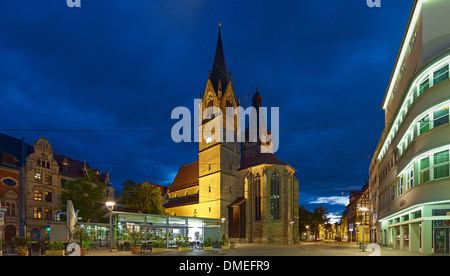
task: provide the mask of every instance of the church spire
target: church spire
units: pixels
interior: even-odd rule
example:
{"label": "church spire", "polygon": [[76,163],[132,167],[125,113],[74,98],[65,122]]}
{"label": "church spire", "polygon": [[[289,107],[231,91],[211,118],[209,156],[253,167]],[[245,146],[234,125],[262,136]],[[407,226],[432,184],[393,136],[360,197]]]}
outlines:
{"label": "church spire", "polygon": [[220,80],[222,88],[223,89],[225,90],[227,86],[229,81],[228,72],[226,66],[224,52],[222,43],[221,32],[221,23],[219,23],[219,31],[216,49],[215,55],[214,62],[210,78],[213,86],[216,92],[218,92],[218,84]]}

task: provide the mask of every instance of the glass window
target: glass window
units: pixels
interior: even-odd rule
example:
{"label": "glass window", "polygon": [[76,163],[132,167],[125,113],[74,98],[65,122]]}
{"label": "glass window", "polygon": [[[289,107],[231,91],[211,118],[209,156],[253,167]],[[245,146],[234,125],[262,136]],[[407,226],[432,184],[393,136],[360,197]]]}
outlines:
{"label": "glass window", "polygon": [[420,160],[420,175],[421,183],[424,183],[430,180],[429,169],[429,157]]}
{"label": "glass window", "polygon": [[17,182],[14,180],[10,178],[6,178],[2,180],[3,184],[5,184],[5,185],[13,187],[17,185]]}
{"label": "glass window", "polygon": [[255,178],[254,192],[255,202],[255,220],[261,220],[261,179],[259,174],[257,174]]}
{"label": "glass window", "polygon": [[34,200],[41,201],[42,199],[42,191],[38,190],[34,190]]}
{"label": "glass window", "polygon": [[40,173],[36,173],[35,176],[35,181],[39,183],[42,183],[42,175]]}
{"label": "glass window", "polygon": [[449,175],[449,152],[450,151],[447,150],[434,154],[434,179],[442,178],[444,177],[448,177]]}
{"label": "glass window", "polygon": [[447,64],[438,70],[433,73],[433,81],[434,85],[435,85],[441,82],[449,77],[449,65]]}
{"label": "glass window", "polygon": [[45,201],[48,202],[52,202],[52,192],[45,192]]}
{"label": "glass window", "polygon": [[430,129],[429,124],[429,117],[428,115],[426,116],[419,121],[419,133],[421,134],[429,130]]}
{"label": "glass window", "polygon": [[272,173],[271,182],[271,193],[270,197],[271,205],[271,219],[274,220],[278,220],[280,219],[279,212],[279,202],[280,198],[279,193],[279,176],[277,172]]}
{"label": "glass window", "polygon": [[411,189],[414,185],[414,170],[415,169],[411,168],[408,173],[409,180],[408,178],[409,189],[410,187]]}
{"label": "glass window", "polygon": [[449,107],[446,107],[442,109],[434,112],[433,114],[434,122],[434,126],[432,127],[436,127],[449,122]]}
{"label": "glass window", "polygon": [[37,219],[41,219],[42,217],[42,208],[38,207],[34,207],[34,218]]}
{"label": "glass window", "polygon": [[424,92],[429,88],[429,78],[425,79],[421,84],[420,82],[419,89],[418,95],[420,95]]}

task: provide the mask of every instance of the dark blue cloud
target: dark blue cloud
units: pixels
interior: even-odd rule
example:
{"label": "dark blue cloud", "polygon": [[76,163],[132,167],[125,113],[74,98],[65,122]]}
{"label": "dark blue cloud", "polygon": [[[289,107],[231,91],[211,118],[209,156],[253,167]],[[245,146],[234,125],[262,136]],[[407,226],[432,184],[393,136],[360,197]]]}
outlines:
{"label": "dark blue cloud", "polygon": [[[363,0],[354,1],[320,32],[277,70],[278,66],[348,1],[259,1],[251,0],[229,1],[159,1],[184,29],[179,26],[156,1],[82,1],[82,8],[68,8],[63,0],[50,1],[10,1],[3,3],[0,12],[0,92],[0,128],[47,129],[170,130],[175,121],[170,119],[172,108],[184,105],[193,111],[193,100],[204,91],[216,44],[218,22],[222,22],[222,35],[227,66],[232,72],[233,85],[243,103],[246,95],[251,97],[258,84],[264,105],[280,107],[280,146],[277,156],[297,169],[300,183],[300,204],[313,208],[316,204],[308,203],[320,197],[347,196],[350,189],[362,187],[368,176],[369,155],[373,153],[383,127],[383,113],[380,108],[413,1],[382,1],[382,7],[369,9]],[[4,133],[17,137],[25,137],[29,144],[42,136],[47,136],[56,152],[91,163],[95,167],[110,171],[115,188],[130,177],[137,182],[148,180],[155,183],[166,184],[172,181],[180,165],[195,161],[198,157],[196,144],[173,143],[168,132],[111,133],[107,132],[44,132],[11,131]],[[344,206],[324,204],[333,212],[342,212]],[[340,128],[312,128],[310,127],[348,125]]]}

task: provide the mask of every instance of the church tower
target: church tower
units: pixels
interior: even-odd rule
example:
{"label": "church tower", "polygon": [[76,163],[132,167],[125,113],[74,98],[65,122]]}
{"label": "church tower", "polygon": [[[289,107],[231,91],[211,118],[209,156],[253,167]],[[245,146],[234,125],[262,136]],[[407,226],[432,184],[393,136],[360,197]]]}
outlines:
{"label": "church tower", "polygon": [[[226,114],[227,107],[234,108],[239,106],[239,98],[236,100],[231,78],[231,74],[227,70],[222,42],[220,25],[213,67],[209,74],[200,109],[200,133],[203,133],[199,143],[199,205],[198,216],[201,217],[224,219],[224,224],[228,224],[228,207],[236,198],[240,196],[241,190],[238,186],[237,171],[240,165],[240,143],[238,143],[236,138],[237,132],[237,118],[239,117],[234,114]],[[227,227],[222,228],[226,231]]]}

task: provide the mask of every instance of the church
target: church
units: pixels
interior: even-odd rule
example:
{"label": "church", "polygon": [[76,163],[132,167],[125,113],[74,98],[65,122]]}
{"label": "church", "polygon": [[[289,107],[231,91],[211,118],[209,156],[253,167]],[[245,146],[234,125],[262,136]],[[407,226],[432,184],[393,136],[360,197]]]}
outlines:
{"label": "church", "polygon": [[[262,142],[258,134],[256,141],[249,138],[247,128],[244,142],[221,140],[200,139],[199,145],[198,160],[190,164],[181,165],[178,172],[168,190],[168,201],[164,206],[169,215],[220,219],[222,223],[222,234],[231,240],[247,243],[266,243],[289,244],[297,242],[299,237],[298,218],[298,210],[299,182],[295,175],[296,170],[288,164],[278,159],[270,150],[270,142]],[[219,23],[219,31],[213,67],[209,74],[203,97],[199,94],[202,101],[200,111],[203,115],[207,107],[219,108],[222,112],[218,114],[212,114],[200,123],[199,131],[202,133],[207,125],[213,120],[223,120],[219,133],[234,133],[236,138],[238,130],[237,124],[226,124],[226,107],[240,107],[240,98],[236,96],[231,78],[231,73],[227,70],[221,34],[221,28]],[[257,109],[262,106],[262,98],[258,91],[252,96],[252,105]],[[257,121],[263,120],[256,111],[249,116],[258,116]]]}

